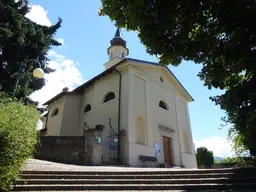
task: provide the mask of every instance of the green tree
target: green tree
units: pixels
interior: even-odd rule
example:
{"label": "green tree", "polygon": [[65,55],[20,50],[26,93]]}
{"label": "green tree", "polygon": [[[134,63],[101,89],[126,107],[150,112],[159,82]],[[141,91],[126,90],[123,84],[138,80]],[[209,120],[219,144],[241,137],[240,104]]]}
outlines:
{"label": "green tree", "polygon": [[209,98],[227,112],[227,120],[233,127],[238,135],[242,135],[242,142],[245,149],[249,149],[252,155],[256,155],[256,48],[256,27],[253,22],[256,18],[256,5],[254,0],[236,0],[232,1],[222,0],[209,0],[205,1],[197,0],[160,1],[152,0],[101,0],[102,6],[99,14],[109,16],[111,20],[116,20],[118,27],[124,27],[129,30],[137,30],[142,43],[145,45],[148,53],[159,56],[160,64],[166,65],[169,64],[176,66],[180,64],[182,60],[191,60],[198,64],[203,64],[202,71],[198,74],[200,78],[209,89],[213,87],[225,90],[224,94]]}
{"label": "green tree", "polygon": [[214,159],[213,152],[208,150],[208,149],[204,147],[199,147],[201,148],[197,148],[197,150],[196,157],[198,166],[202,166],[203,165],[207,167],[212,167],[210,166],[214,164]]}
{"label": "green tree", "polygon": [[[50,47],[61,45],[60,43],[53,38],[54,35],[61,25],[62,20],[59,17],[59,21],[56,24],[49,27],[39,25],[24,16],[29,12],[29,5],[27,0],[1,0],[0,3],[0,70],[0,90],[10,94],[13,90],[17,75],[17,73],[22,63],[29,59],[35,59],[39,61],[44,72],[49,73],[55,71],[46,65],[48,60],[46,56]],[[37,79],[32,76],[32,72],[35,67],[38,67],[35,62],[27,62],[27,66],[25,67],[24,72],[20,78],[19,85],[17,88],[16,95],[17,98],[24,98],[33,92],[42,88],[45,84],[45,79]]]}

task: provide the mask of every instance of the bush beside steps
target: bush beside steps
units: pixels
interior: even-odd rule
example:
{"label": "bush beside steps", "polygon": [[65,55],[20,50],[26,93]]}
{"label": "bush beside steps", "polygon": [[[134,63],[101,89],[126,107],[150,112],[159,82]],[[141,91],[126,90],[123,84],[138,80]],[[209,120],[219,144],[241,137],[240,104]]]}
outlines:
{"label": "bush beside steps", "polygon": [[20,102],[12,98],[8,98],[5,94],[0,92],[0,191],[7,191],[11,189],[12,182],[19,176],[20,168],[27,159],[31,157],[34,150],[35,145],[37,142],[37,137],[36,124],[39,118],[39,114],[35,107],[33,106],[24,105]]}

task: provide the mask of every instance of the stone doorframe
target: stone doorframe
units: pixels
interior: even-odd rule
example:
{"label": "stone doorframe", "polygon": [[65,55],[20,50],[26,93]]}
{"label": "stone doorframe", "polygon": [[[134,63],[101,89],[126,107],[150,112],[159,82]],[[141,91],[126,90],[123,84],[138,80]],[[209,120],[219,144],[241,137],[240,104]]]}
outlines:
{"label": "stone doorframe", "polygon": [[173,156],[171,156],[173,164],[177,163],[174,160],[174,149],[173,151],[174,143],[174,134],[175,130],[171,129],[171,128],[160,125],[159,124],[160,138],[160,143],[161,149],[160,149],[161,151],[160,160],[163,164],[164,162],[164,155],[163,140],[163,136],[171,138],[171,155]]}

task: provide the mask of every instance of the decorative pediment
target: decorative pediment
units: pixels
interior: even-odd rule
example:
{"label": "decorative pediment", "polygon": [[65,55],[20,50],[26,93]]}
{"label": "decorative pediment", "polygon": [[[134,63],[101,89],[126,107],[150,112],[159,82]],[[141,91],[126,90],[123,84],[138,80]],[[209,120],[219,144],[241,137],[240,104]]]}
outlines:
{"label": "decorative pediment", "polygon": [[168,91],[174,93],[182,98],[186,100],[186,102],[191,102],[194,100],[191,96],[175,76],[169,68],[165,66],[165,67],[162,66],[157,63],[150,62],[139,60],[131,59],[129,58],[127,59],[134,70],[146,78]]}
{"label": "decorative pediment", "polygon": [[164,126],[160,125],[159,126],[160,131],[165,131],[170,133],[174,133],[175,131],[175,130],[169,127]]}

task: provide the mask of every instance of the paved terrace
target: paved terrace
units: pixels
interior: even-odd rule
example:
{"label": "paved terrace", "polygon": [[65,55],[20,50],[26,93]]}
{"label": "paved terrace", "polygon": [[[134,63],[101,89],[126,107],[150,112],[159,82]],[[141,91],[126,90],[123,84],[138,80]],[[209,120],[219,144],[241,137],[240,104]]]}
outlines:
{"label": "paved terrace", "polygon": [[[171,171],[169,170],[178,171],[186,171],[191,170],[191,171],[196,170],[198,169],[188,169],[176,167],[172,168],[144,168],[132,167],[112,166],[84,166],[68,164],[49,162],[51,161],[46,161],[35,159],[29,159],[27,163],[23,166],[22,170],[31,171],[80,171],[84,171],[89,172],[87,171],[98,172],[103,172],[107,171],[112,172],[125,172],[134,171],[138,172],[147,171]],[[209,170],[211,169],[206,169]]]}

